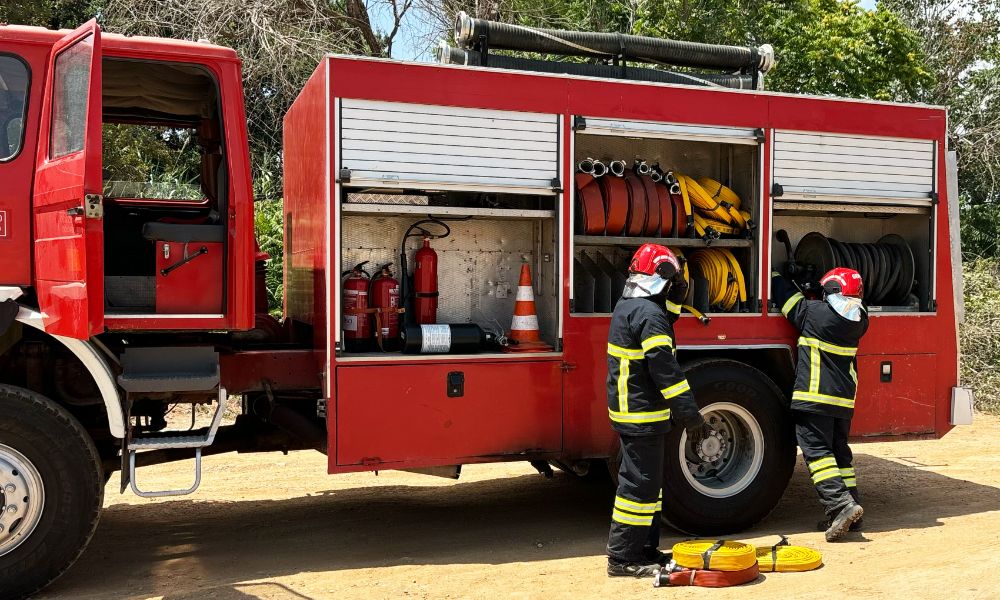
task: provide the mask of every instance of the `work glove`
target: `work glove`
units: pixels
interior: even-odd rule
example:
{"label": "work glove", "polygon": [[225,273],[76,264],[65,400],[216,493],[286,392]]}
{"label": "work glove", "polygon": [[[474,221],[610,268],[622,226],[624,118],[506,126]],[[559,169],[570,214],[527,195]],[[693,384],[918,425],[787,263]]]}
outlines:
{"label": "work glove", "polygon": [[708,437],[716,430],[702,418],[702,422],[698,425],[686,428],[688,438],[696,441],[704,439]]}
{"label": "work glove", "polygon": [[681,278],[679,281],[673,281],[667,295],[667,300],[675,304],[683,305],[684,304],[689,292],[689,284]]}

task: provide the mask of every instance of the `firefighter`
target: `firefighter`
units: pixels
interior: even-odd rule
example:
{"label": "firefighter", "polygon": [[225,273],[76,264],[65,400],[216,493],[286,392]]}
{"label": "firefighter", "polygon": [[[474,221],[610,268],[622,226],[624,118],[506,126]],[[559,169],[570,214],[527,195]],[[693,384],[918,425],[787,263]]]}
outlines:
{"label": "firefighter", "polygon": [[658,550],[666,435],[674,420],[698,439],[711,430],[699,412],[688,383],[674,355],[675,343],[672,325],[680,314],[680,304],[688,291],[678,259],[667,247],[645,243],[633,256],[626,285],[612,316],[608,341],[608,369],[607,388],[610,422],[620,437],[622,457],[607,550],[609,576],[650,577],[666,560],[667,556]]}
{"label": "firefighter", "polygon": [[809,300],[777,273],[772,281],[774,296],[783,313],[800,332],[796,373],[791,405],[795,422],[796,436],[809,472],[827,516],[820,524],[829,543],[842,538],[847,532],[860,530],[863,511],[860,501],[848,438],[854,408],[857,382],[856,352],[860,340],[868,328],[868,314],[863,302],[864,287],[861,275],[853,269],[835,268],[821,278],[823,300]]}

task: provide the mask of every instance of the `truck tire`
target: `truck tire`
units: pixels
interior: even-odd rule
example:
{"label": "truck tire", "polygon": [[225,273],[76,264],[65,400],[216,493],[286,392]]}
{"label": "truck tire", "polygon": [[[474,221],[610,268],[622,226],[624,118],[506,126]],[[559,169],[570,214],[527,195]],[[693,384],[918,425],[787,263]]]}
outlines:
{"label": "truck tire", "polygon": [[784,395],[769,377],[753,367],[733,360],[705,359],[685,365],[687,377],[702,413],[721,435],[708,442],[692,444],[683,428],[675,427],[667,436],[662,517],[667,524],[686,534],[716,536],[745,530],[766,517],[780,500],[792,475],[796,454],[793,428]]}
{"label": "truck tire", "polygon": [[0,600],[7,600],[29,596],[52,582],[69,568],[81,554],[95,531],[103,503],[104,479],[99,454],[90,437],[77,420],[60,406],[35,392],[0,384],[0,500],[6,509],[0,520]]}

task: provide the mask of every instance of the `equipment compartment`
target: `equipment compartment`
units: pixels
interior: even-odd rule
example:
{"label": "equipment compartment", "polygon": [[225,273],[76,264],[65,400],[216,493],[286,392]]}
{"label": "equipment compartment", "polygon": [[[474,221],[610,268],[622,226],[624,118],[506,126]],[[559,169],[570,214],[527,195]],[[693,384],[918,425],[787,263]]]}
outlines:
{"label": "equipment compartment", "polygon": [[[494,195],[452,192],[435,196],[418,193],[402,196],[351,193],[342,206],[341,269],[345,275],[356,265],[364,263],[370,273],[388,262],[393,278],[401,281],[400,250],[404,235],[409,279],[404,286],[406,311],[399,315],[399,322],[416,323],[414,276],[424,231],[430,236],[428,243],[437,255],[437,304],[435,324],[476,324],[491,338],[480,347],[480,352],[500,352],[496,341],[511,330],[522,264],[529,265],[541,341],[557,349],[559,310],[557,220],[553,197]],[[383,345],[384,354],[373,337],[368,344],[345,344],[344,356],[354,356],[407,358],[398,352],[401,345]],[[350,337],[351,315],[342,307],[341,344]],[[386,200],[404,202],[400,204],[385,204]],[[452,349],[452,355],[466,351]],[[452,328],[452,338],[460,330]]]}
{"label": "equipment compartment", "polygon": [[688,259],[690,293],[685,303],[704,313],[754,312],[759,311],[756,226],[759,221],[760,131],[753,129],[594,119],[577,119],[574,152],[574,245],[572,313],[579,315],[611,313],[623,287],[628,261],[637,246],[649,242],[664,244]]}
{"label": "equipment compartment", "polygon": [[[864,278],[866,301],[872,314],[883,312],[925,312],[934,311],[931,232],[933,221],[927,209],[916,207],[878,208],[866,207],[880,212],[824,212],[820,207],[797,204],[775,203],[774,230],[787,232],[798,272],[792,278],[801,284],[816,283],[827,270],[838,266],[857,269]],[[773,269],[787,275],[788,252],[786,246],[776,239],[772,243],[771,265]]]}

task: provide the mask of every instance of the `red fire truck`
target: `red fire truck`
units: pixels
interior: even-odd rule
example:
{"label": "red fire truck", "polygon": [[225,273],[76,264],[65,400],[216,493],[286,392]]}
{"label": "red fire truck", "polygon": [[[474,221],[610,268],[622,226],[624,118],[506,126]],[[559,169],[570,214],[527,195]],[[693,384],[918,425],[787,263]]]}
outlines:
{"label": "red fire truck", "polygon": [[[185,494],[198,488],[203,454],[316,449],[328,455],[328,473],[398,469],[457,477],[463,464],[521,460],[581,475],[616,456],[606,405],[606,334],[624,259],[643,241],[658,240],[688,255],[693,304],[705,318],[683,315],[677,327],[677,351],[699,403],[721,437],[698,445],[676,429],[668,440],[664,519],[682,531],[707,534],[737,531],[764,518],[783,494],[797,455],[786,415],[797,335],[769,299],[769,274],[782,269],[804,280],[827,265],[851,263],[867,274],[872,326],[858,353],[859,392],[853,434],[859,440],[937,438],[971,418],[971,396],[958,385],[957,325],[961,304],[955,161],[946,144],[947,115],[942,108],[496,68],[485,47],[459,54],[466,65],[419,64],[338,56],[325,56],[287,114],[284,125],[284,315],[268,315],[260,252],[254,242],[254,212],[239,57],[231,50],[206,43],[103,34],[93,21],[72,33],[0,24],[0,508],[0,598],[19,597],[48,584],[79,556],[97,525],[106,481],[119,469],[122,487],[143,496]],[[184,156],[193,178],[148,172],[128,162],[122,139],[142,139]],[[195,458],[190,489],[149,491],[136,480],[140,466]],[[533,296],[542,351],[522,352],[504,336],[518,301]],[[205,427],[178,430],[166,416],[172,408],[210,407]],[[698,212],[699,191],[730,198],[714,219]],[[222,422],[229,398],[241,399],[237,418]],[[759,87],[760,70],[734,79]],[[531,285],[518,279],[527,263]]]}

